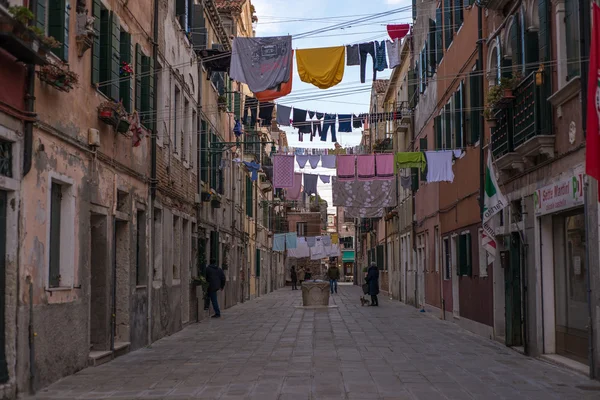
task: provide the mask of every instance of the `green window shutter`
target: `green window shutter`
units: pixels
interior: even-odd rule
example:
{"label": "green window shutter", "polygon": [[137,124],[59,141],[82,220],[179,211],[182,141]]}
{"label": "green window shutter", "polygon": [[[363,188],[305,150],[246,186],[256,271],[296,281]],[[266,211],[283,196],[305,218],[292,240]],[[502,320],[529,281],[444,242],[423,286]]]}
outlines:
{"label": "green window shutter", "polygon": [[49,287],[58,287],[60,284],[60,246],[61,216],[62,189],[60,185],[52,183],[51,188],[51,202],[50,209],[51,213],[50,222],[49,264]]}
{"label": "green window shutter", "polygon": [[467,269],[467,256],[466,235],[458,235],[458,264],[457,273],[459,276],[466,275]]}
{"label": "green window shutter", "polygon": [[454,21],[455,29],[457,32],[463,22],[464,17],[463,12],[463,6],[462,1],[464,0],[455,0],[454,3]]}
{"label": "green window shutter", "polygon": [[509,31],[511,48],[512,52],[512,61],[513,69],[520,70],[522,61],[521,54],[520,28],[519,23],[520,20],[518,12],[514,17]]}
{"label": "green window shutter", "polygon": [[141,120],[143,125],[148,129],[152,131],[154,130],[154,123],[155,119],[154,110],[154,97],[155,93],[154,82],[154,59],[151,57],[144,57],[142,59],[142,106],[144,115]]}
{"label": "green window shutter", "polygon": [[411,188],[413,192],[414,192],[418,191],[419,187],[419,168],[411,168]]}
{"label": "green window shutter", "polygon": [[454,148],[460,148],[464,147],[463,141],[462,128],[462,94],[461,96],[462,83],[459,89],[454,94],[454,121],[455,125],[454,127],[455,135],[455,139]]}
{"label": "green window shutter", "polygon": [[142,79],[142,58],[143,54],[142,53],[141,46],[136,42],[135,49],[135,108],[138,112],[142,112],[142,92],[141,88],[142,84],[141,85]]}
{"label": "green window shutter", "polygon": [[415,78],[416,80],[416,75],[414,70],[409,70],[408,73],[408,95],[409,107],[414,108],[416,104],[416,97],[415,93],[416,89],[416,85]]}
{"label": "green window shutter", "polygon": [[481,120],[480,116],[482,111],[480,110],[483,105],[479,104],[480,94],[480,77],[478,71],[474,71],[469,74],[470,105],[468,105],[470,114],[470,135],[467,139],[467,143],[471,145],[475,144],[479,140],[481,128],[480,123]]}
{"label": "green window shutter", "polygon": [[231,79],[227,76],[226,77],[227,87],[227,91],[226,95],[227,99],[227,108],[229,111],[233,111],[233,102],[232,83]]}
{"label": "green window shutter", "polygon": [[253,183],[250,177],[246,176],[246,215],[249,217],[253,217]]}
{"label": "green window shutter", "polygon": [[524,57],[526,66],[526,75],[538,69],[539,53],[539,43],[538,32],[534,31],[527,31],[525,34],[525,53]]}
{"label": "green window shutter", "polygon": [[[209,154],[210,160],[210,164],[211,164],[210,168],[211,176],[210,183],[210,187],[215,190],[217,189],[217,174],[218,170],[217,159],[217,153],[212,152]],[[211,135],[211,142],[213,149],[215,144],[217,143],[217,138],[216,136],[213,132]]]}
{"label": "green window shutter", "polygon": [[452,0],[444,0],[444,47],[446,49],[448,49],[452,41],[453,35],[453,23],[452,19],[453,15],[452,10]]}
{"label": "green window shutter", "polygon": [[[36,4],[36,16],[35,23],[36,21],[36,26],[41,29],[45,32],[46,30],[46,1],[42,0],[38,0]],[[101,0],[95,0],[94,3],[97,1],[99,2]]]}
{"label": "green window shutter", "polygon": [[107,9],[102,9],[101,12],[100,46],[99,63],[99,82],[100,80],[99,90],[107,96],[109,96],[110,88],[110,77],[111,75],[109,59],[110,55],[110,13]]}
{"label": "green window shutter", "polygon": [[429,19],[429,29],[428,40],[429,48],[428,55],[429,63],[431,70],[432,75],[435,71],[437,66],[437,53],[436,48],[437,50],[436,35],[436,23],[433,19]]}
{"label": "green window shutter", "polygon": [[187,25],[186,6],[187,0],[175,0],[175,8],[176,16],[182,28],[182,29],[186,30]]}
{"label": "green window shutter", "polygon": [[443,148],[442,145],[442,129],[441,116],[437,116],[435,117],[434,118],[434,132],[435,136],[434,147],[435,150],[440,150]]}
{"label": "green window shutter", "polygon": [[[427,139],[426,137],[424,138],[420,138],[419,143],[420,151],[423,152],[428,151],[428,146]],[[427,167],[425,167],[421,172],[420,176],[420,180],[422,181],[426,181],[427,177]]]}
{"label": "green window shutter", "polygon": [[[131,76],[126,78],[121,78],[119,85],[119,96],[127,112],[132,112],[131,83]],[[131,64],[131,35],[127,32],[121,30],[120,37],[120,58],[121,64],[126,63]]]}
{"label": "green window shutter", "polygon": [[68,27],[70,9],[69,0],[50,0],[48,6],[48,36],[54,37],[57,41],[61,42],[61,46],[52,50],[57,56],[63,60],[68,61],[68,57],[69,25]]}
{"label": "green window shutter", "polygon": [[417,2],[416,0],[412,0],[412,19],[415,20],[416,20],[417,14]]}
{"label": "green window shutter", "polygon": [[444,44],[443,41],[443,14],[441,8],[436,8],[436,20],[435,24],[436,28],[435,32],[436,52],[436,61],[438,65],[443,57]]}
{"label": "green window shutter", "polygon": [[444,149],[450,149],[452,145],[452,135],[451,116],[451,112],[450,103],[447,103],[444,108],[444,112],[443,117],[444,121],[445,137]]}
{"label": "green window shutter", "polygon": [[551,13],[550,15],[551,5],[550,0],[538,0],[539,24],[539,57],[540,61],[545,62],[551,60]]}
{"label": "green window shutter", "polygon": [[239,121],[241,118],[241,93],[235,91],[234,96],[234,115],[235,119]]}
{"label": "green window shutter", "polygon": [[471,255],[472,250],[471,245],[471,234],[467,233],[465,236],[466,245],[465,243],[466,251],[466,275],[471,276],[472,276],[472,253]]}
{"label": "green window shutter", "polygon": [[199,162],[200,174],[201,180],[206,183],[208,180],[208,141],[207,124],[203,119],[201,122],[200,145],[201,152],[200,153],[200,164]]}
{"label": "green window shutter", "polygon": [[260,277],[261,269],[261,253],[260,249],[256,249],[256,266],[255,264],[256,269],[255,273],[256,277]]}
{"label": "green window shutter", "polygon": [[100,57],[101,51],[100,44],[101,22],[101,0],[93,0],[92,7],[92,15],[95,19],[93,25],[96,35],[93,40],[92,51],[92,64],[91,81],[92,85],[97,85],[100,81]]}
{"label": "green window shutter", "polygon": [[580,56],[579,45],[580,47],[579,38],[580,38],[579,31],[579,19],[578,4],[577,0],[565,0],[565,14],[566,36],[567,62],[567,80],[569,80],[580,75],[580,69],[579,60]]}
{"label": "green window shutter", "polygon": [[113,12],[110,13],[110,52],[108,61],[109,63],[110,77],[109,92],[108,96],[115,101],[119,101],[119,97],[120,61],[120,22],[118,16]]}

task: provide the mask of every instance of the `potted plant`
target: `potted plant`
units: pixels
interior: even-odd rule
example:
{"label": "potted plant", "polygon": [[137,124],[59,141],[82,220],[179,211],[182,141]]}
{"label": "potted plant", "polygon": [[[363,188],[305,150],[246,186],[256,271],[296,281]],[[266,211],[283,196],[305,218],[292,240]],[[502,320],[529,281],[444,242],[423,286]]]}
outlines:
{"label": "potted plant", "polygon": [[497,124],[497,120],[494,114],[493,115],[493,110],[490,108],[486,108],[483,113],[484,117],[491,128],[495,128]]}
{"label": "potted plant", "polygon": [[124,133],[128,131],[130,126],[130,122],[126,111],[121,102],[105,101],[98,106],[98,118],[107,124],[116,127],[117,132]]}
{"label": "potted plant", "polygon": [[75,87],[78,82],[79,76],[74,72],[69,70],[67,65],[65,63],[62,68],[53,64],[49,64],[41,67],[37,73],[40,80],[62,91],[68,92]]}
{"label": "potted plant", "polygon": [[34,25],[30,25],[31,21],[33,21],[35,17],[29,8],[21,6],[13,6],[9,8],[9,13],[13,16],[12,20],[7,18],[0,18],[0,31],[7,32],[12,32],[22,40],[26,42],[30,42],[37,37],[42,44],[39,50],[45,54],[46,48],[57,48],[62,45],[53,37],[47,37],[42,29]]}
{"label": "potted plant", "polygon": [[133,73],[133,69],[131,65],[125,61],[121,63],[120,68],[120,76],[123,77],[128,77]]}
{"label": "potted plant", "polygon": [[6,28],[6,31],[9,27],[13,33],[17,34],[25,32],[29,24],[35,17],[32,11],[28,7],[20,6],[13,6],[8,8],[9,14],[12,14],[15,23],[10,24],[10,21],[5,21],[1,24]]}
{"label": "potted plant", "polygon": [[227,107],[227,99],[224,95],[220,95],[217,101],[219,110],[222,111],[226,111]]}

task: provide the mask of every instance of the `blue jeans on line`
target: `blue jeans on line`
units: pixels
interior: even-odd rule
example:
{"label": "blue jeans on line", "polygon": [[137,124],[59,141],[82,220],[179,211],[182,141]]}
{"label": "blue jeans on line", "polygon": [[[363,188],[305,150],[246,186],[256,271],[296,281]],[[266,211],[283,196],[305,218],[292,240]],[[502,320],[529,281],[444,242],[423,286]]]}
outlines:
{"label": "blue jeans on line", "polygon": [[333,294],[335,290],[335,293],[337,293],[337,280],[333,279],[330,279],[330,289],[332,294]]}
{"label": "blue jeans on line", "polygon": [[218,292],[216,291],[214,292],[209,292],[209,295],[211,303],[212,303],[215,314],[220,316],[220,309],[218,303]]}

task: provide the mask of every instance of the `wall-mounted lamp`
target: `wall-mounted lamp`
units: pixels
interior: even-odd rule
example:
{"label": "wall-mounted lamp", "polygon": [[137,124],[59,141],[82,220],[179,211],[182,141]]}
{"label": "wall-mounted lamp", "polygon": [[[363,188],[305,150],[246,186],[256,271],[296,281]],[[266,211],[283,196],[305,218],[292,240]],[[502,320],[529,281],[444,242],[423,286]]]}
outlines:
{"label": "wall-mounted lamp", "polygon": [[544,81],[544,67],[541,63],[538,69],[535,73],[535,78],[536,86],[542,86]]}

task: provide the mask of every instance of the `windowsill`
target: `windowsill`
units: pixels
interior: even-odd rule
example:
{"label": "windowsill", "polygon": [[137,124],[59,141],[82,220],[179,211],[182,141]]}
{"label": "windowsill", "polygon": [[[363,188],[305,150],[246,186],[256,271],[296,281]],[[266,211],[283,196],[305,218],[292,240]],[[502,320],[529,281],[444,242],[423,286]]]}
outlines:
{"label": "windowsill", "polygon": [[559,107],[563,105],[570,100],[575,97],[580,93],[581,89],[581,81],[579,75],[569,81],[561,88],[551,96],[547,98],[554,107]]}
{"label": "windowsill", "polygon": [[147,285],[136,285],[136,290],[138,290],[147,289]]}
{"label": "windowsill", "polygon": [[74,289],[74,287],[70,286],[60,286],[58,287],[45,288],[47,292],[61,292],[70,291]]}

